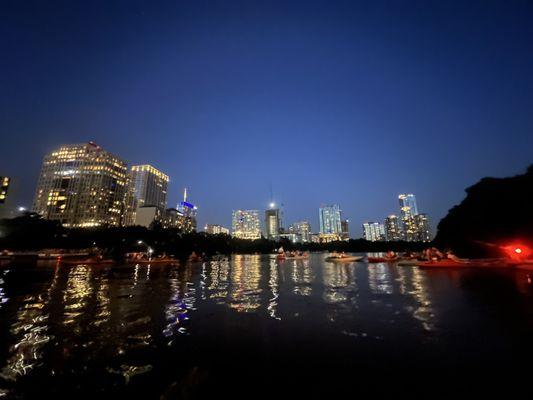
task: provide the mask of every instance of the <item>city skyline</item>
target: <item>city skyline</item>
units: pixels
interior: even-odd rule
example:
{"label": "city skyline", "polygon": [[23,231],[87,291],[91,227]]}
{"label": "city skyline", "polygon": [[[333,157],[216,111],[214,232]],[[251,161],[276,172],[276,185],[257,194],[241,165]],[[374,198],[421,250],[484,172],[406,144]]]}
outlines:
{"label": "city skyline", "polygon": [[315,219],[317,204],[337,202],[343,206],[346,218],[357,228],[366,218],[384,219],[399,192],[416,193],[433,223],[433,229],[446,212],[465,197],[464,189],[484,176],[504,177],[522,173],[531,162],[530,137],[533,104],[527,88],[533,83],[530,23],[532,3],[502,7],[495,4],[468,2],[449,9],[443,2],[425,2],[406,7],[378,1],[368,5],[309,1],[304,7],[296,2],[238,3],[233,5],[174,2],[153,6],[133,1],[111,10],[106,3],[84,4],[34,4],[31,14],[27,3],[11,4],[1,16],[5,33],[0,40],[9,54],[4,63],[5,84],[0,96],[2,106],[0,174],[11,177],[7,206],[30,208],[41,159],[60,144],[93,141],[134,165],[151,163],[171,176],[168,203],[180,198],[182,187],[190,187],[200,208],[198,227],[210,222],[230,226],[228,211],[235,207],[267,209],[272,186],[276,203],[284,203],[285,220]]}

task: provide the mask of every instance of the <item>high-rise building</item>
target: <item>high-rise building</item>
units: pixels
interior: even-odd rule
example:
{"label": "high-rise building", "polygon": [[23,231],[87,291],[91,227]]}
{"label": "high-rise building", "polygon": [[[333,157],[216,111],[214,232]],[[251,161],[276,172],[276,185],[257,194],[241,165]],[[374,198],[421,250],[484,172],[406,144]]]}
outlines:
{"label": "high-rise building", "polygon": [[153,206],[158,207],[161,212],[165,211],[167,204],[167,192],[169,177],[157,169],[150,165],[138,165],[131,167],[128,178],[127,194],[125,201],[124,226],[133,225],[135,220],[135,215],[137,208],[148,206]]}
{"label": "high-rise building", "polygon": [[345,240],[348,240],[350,236],[349,231],[349,221],[346,219],[341,221],[341,238]]}
{"label": "high-rise building", "polygon": [[296,222],[289,226],[288,231],[299,236],[302,243],[305,243],[310,242],[311,229],[308,221],[298,221],[300,222]]}
{"label": "high-rise building", "polygon": [[369,241],[380,241],[385,240],[385,230],[383,224],[376,222],[367,222],[363,224],[364,238]]}
{"label": "high-rise building", "polygon": [[175,208],[169,208],[164,211],[161,222],[163,228],[168,229],[177,229],[183,233],[193,233],[196,229],[196,220],[185,216]]}
{"label": "high-rise building", "polygon": [[192,227],[192,231],[196,231],[197,223],[197,207],[193,204],[187,201],[188,200],[187,189],[185,187],[183,201],[178,204],[177,209],[179,215],[184,218],[190,222],[186,223]]}
{"label": "high-rise building", "polygon": [[272,203],[270,209],[265,210],[265,237],[272,240],[277,240],[280,233],[281,224],[280,217],[280,210],[277,208],[273,208],[275,207]]}
{"label": "high-rise building", "polygon": [[33,210],[47,219],[58,220],[66,227],[90,227],[103,225],[116,226],[121,224],[126,187],[127,175],[127,167],[124,161],[91,142],[86,144],[65,145],[45,156],[39,178],[33,205]]}
{"label": "high-rise building", "polygon": [[385,220],[384,224],[385,228],[385,237],[387,241],[397,241],[402,240],[402,232],[401,225],[399,219],[396,215],[389,215]]}
{"label": "high-rise building", "polygon": [[261,232],[259,214],[259,210],[234,210],[232,217],[232,235],[237,238],[254,240],[255,239],[261,239]]}
{"label": "high-rise building", "polygon": [[209,234],[224,234],[229,235],[229,229],[226,228],[220,225],[214,224],[207,224],[204,229],[205,232]]}
{"label": "high-rise building", "polygon": [[320,233],[328,235],[332,234],[340,236],[342,234],[341,215],[341,211],[339,205],[333,204],[335,205],[329,205],[323,206],[319,208],[319,219]]}
{"label": "high-rise building", "polygon": [[418,214],[414,216],[414,221],[416,229],[416,240],[418,241],[427,242],[431,241],[431,237],[429,220],[427,214]]}
{"label": "high-rise building", "polygon": [[416,198],[414,194],[400,194],[398,198],[399,200],[401,216],[402,225],[403,239],[409,241],[416,241],[418,236],[415,222],[414,218],[418,213]]}
{"label": "high-rise building", "polygon": [[4,204],[6,200],[8,192],[8,190],[10,182],[10,178],[5,176],[0,176],[0,204]]}

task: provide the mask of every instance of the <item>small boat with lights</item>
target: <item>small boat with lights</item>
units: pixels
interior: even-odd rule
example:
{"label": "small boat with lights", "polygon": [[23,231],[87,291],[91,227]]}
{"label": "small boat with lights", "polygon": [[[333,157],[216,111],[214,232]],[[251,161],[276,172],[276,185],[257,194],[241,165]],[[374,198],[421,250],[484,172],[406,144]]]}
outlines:
{"label": "small boat with lights", "polygon": [[343,253],[339,253],[341,254],[334,254],[325,258],[325,261],[332,262],[354,262],[362,260],[365,257],[361,256],[355,256],[347,255]]}

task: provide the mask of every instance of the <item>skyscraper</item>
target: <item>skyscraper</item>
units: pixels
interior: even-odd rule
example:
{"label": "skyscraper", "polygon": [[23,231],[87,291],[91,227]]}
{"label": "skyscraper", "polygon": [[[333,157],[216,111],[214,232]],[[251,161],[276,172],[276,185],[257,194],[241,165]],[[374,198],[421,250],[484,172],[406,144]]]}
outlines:
{"label": "skyscraper", "polygon": [[341,221],[341,238],[345,240],[348,240],[350,236],[349,231],[349,222],[347,219]]}
{"label": "skyscraper", "polygon": [[47,219],[57,220],[67,227],[89,227],[103,225],[117,226],[121,223],[127,176],[127,168],[125,162],[91,142],[86,144],[65,145],[45,156],[39,178],[33,205],[33,210]]}
{"label": "skyscraper", "polygon": [[387,241],[397,241],[402,240],[402,233],[400,221],[396,215],[389,215],[385,220],[384,224],[385,228],[385,237]]}
{"label": "skyscraper", "polygon": [[413,194],[399,194],[399,200],[400,208],[402,224],[403,239],[409,241],[417,241],[417,230],[414,218],[414,216],[418,214],[418,210],[415,195]]}
{"label": "skyscraper", "polygon": [[385,232],[383,224],[376,222],[367,222],[363,224],[363,228],[364,238],[369,241],[381,241],[385,239]]}
{"label": "skyscraper", "polygon": [[269,239],[273,240],[277,240],[279,235],[281,226],[280,217],[280,210],[277,208],[273,208],[275,207],[272,203],[270,209],[265,210],[265,236]]}
{"label": "skyscraper", "polygon": [[193,204],[187,201],[188,199],[187,188],[184,188],[184,194],[183,201],[178,204],[177,208],[178,214],[180,218],[184,218],[186,223],[187,228],[186,231],[191,232],[196,231],[197,223],[197,207]]}
{"label": "skyscraper", "polygon": [[261,232],[259,216],[259,210],[234,210],[232,217],[232,235],[237,238],[254,240],[255,239],[261,239]]}
{"label": "skyscraper", "polygon": [[414,222],[416,229],[416,240],[418,241],[427,242],[431,241],[431,237],[429,220],[427,214],[418,214],[414,216]]}
{"label": "skyscraper", "polygon": [[339,205],[336,204],[332,205],[326,205],[319,208],[319,228],[321,234],[331,235],[332,234],[340,236],[342,232],[341,217],[341,211]]}
{"label": "skyscraper", "polygon": [[124,226],[133,225],[135,222],[135,215],[138,208],[146,206],[155,206],[162,212],[166,209],[167,203],[167,190],[169,179],[167,175],[150,165],[139,165],[131,167],[128,179],[128,187],[125,201]]}
{"label": "skyscraper", "polygon": [[289,228],[289,233],[292,233],[297,235],[300,237],[300,241],[304,243],[310,242],[311,227],[308,221],[300,221],[292,224]]}

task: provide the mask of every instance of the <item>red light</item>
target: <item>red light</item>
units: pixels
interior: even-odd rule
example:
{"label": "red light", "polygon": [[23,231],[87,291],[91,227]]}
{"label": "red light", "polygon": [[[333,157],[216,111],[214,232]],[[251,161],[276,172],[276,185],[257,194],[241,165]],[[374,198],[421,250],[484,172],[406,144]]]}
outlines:
{"label": "red light", "polygon": [[522,252],[523,251],[519,248],[516,248],[514,251],[516,252],[514,253],[521,254]]}

